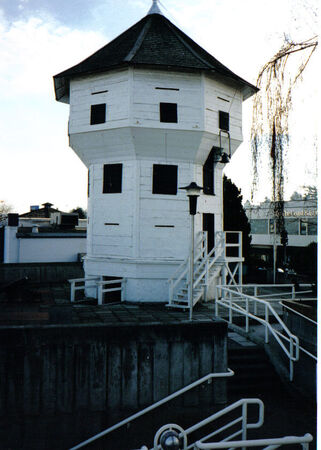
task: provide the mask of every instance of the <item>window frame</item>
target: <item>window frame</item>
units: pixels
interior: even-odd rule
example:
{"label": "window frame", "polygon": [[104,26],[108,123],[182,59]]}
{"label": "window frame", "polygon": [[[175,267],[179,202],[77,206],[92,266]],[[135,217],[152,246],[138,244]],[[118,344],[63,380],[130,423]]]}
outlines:
{"label": "window frame", "polygon": [[[122,163],[108,163],[103,165],[103,183],[102,194],[113,194],[122,193],[123,165]],[[117,168],[118,172],[112,172],[112,165],[115,170]]]}
{"label": "window frame", "polygon": [[97,125],[101,124],[106,123],[107,108],[107,104],[105,103],[101,103],[97,104],[92,104],[90,110],[90,125]]}
{"label": "window frame", "polygon": [[[229,113],[225,111],[219,110],[219,129],[222,130],[230,132],[230,115]],[[227,122],[227,126],[223,126],[226,124]]]}
{"label": "window frame", "polygon": [[[152,175],[152,195],[177,195],[178,185],[178,165],[170,164],[153,164]],[[164,188],[165,185],[160,182],[162,179],[171,178],[172,176],[172,181],[175,179],[174,183]],[[172,174],[165,174],[166,168],[172,170]],[[175,171],[175,176],[174,174]]]}
{"label": "window frame", "polygon": [[[178,123],[178,105],[177,103],[165,102],[160,102],[159,105],[159,118],[161,123]],[[168,110],[166,112],[166,108],[167,106]],[[173,110],[170,109],[173,108]]]}

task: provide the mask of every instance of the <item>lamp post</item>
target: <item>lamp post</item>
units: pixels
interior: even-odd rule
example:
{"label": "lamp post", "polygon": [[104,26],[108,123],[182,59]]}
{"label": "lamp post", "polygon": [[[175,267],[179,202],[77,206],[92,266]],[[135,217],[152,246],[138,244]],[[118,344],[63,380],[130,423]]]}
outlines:
{"label": "lamp post", "polygon": [[194,182],[192,182],[187,186],[179,188],[186,190],[187,195],[189,199],[189,211],[191,218],[191,243],[190,256],[189,277],[190,285],[189,290],[189,294],[190,310],[189,319],[192,320],[193,300],[193,294],[194,272],[194,242],[195,218],[197,207],[197,198],[199,197],[200,193],[203,188],[199,186]]}

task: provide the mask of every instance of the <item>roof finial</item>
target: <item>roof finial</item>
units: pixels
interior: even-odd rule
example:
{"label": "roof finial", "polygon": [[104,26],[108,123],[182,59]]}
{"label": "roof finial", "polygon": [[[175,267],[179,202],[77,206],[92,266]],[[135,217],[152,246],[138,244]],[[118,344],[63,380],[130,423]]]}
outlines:
{"label": "roof finial", "polygon": [[162,13],[158,5],[158,0],[152,0],[153,2],[153,3],[148,13],[149,14],[162,14]]}

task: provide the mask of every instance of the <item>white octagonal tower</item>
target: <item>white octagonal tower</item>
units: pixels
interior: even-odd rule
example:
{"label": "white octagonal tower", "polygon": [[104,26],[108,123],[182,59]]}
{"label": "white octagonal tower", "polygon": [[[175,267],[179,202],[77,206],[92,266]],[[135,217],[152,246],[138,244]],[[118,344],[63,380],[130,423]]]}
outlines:
{"label": "white octagonal tower", "polygon": [[223,230],[222,173],[225,164],[214,160],[218,147],[224,147],[226,153],[233,154],[242,141],[242,101],[256,92],[256,88],[233,73],[193,41],[162,15],[155,2],[148,15],[104,47],[79,64],[55,76],[56,100],[70,104],[69,134],[71,147],[88,168],[89,178],[87,254],[85,261],[85,275],[126,278],[125,300],[130,301],[153,301],[164,302],[168,300],[168,279],[188,254],[190,239],[190,223],[186,192],[178,189],[194,180],[205,189],[199,200],[195,226],[196,232],[208,230],[209,246],[213,246],[215,232]]}

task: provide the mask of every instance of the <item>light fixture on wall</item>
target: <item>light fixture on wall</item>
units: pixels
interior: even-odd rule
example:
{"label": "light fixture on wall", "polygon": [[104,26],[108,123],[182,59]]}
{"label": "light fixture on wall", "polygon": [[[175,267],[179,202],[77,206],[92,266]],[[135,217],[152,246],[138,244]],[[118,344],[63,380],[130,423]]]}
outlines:
{"label": "light fixture on wall", "polygon": [[[212,148],[214,163],[219,163],[226,164],[230,162],[231,155],[231,151],[230,136],[229,132],[226,130],[221,129],[219,133],[219,137],[220,141],[219,142],[219,146],[213,146]],[[225,150],[223,146],[222,148],[222,132],[227,134],[228,142],[228,154]]]}

